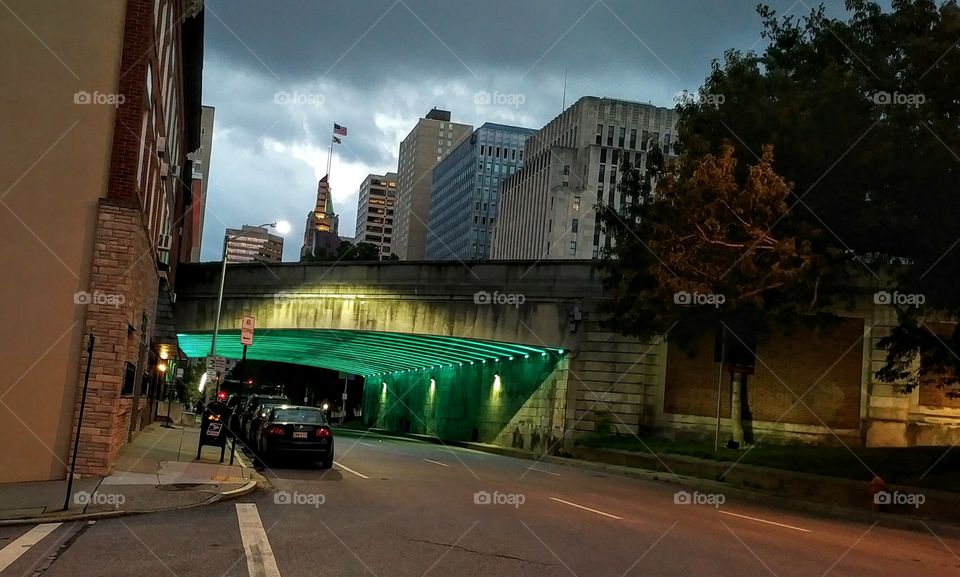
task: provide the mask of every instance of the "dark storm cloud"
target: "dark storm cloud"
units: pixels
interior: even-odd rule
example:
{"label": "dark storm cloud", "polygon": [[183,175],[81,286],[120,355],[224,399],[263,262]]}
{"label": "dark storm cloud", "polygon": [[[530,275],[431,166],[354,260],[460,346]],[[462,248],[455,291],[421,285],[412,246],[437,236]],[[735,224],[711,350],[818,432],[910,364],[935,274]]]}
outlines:
{"label": "dark storm cloud", "polygon": [[[351,134],[336,149],[332,179],[342,235],[352,236],[357,188],[365,173],[395,170],[398,142],[432,105],[452,109],[454,120],[478,126],[487,120],[539,128],[562,110],[563,74],[568,74],[566,104],[583,95],[611,96],[672,106],[672,96],[682,89],[696,90],[709,70],[710,61],[728,48],[759,49],[761,24],[753,2],[714,0],[487,0],[480,2],[449,0],[365,0],[301,1],[207,0],[204,103],[217,108],[213,157],[203,257],[217,258],[222,227],[285,218],[295,225],[285,248],[286,259],[296,258],[305,216],[313,204],[316,179],[324,172],[332,122],[348,125]],[[810,10],[803,1],[776,0],[769,3],[780,12],[801,16]],[[842,1],[830,0],[827,12],[840,14]]]}

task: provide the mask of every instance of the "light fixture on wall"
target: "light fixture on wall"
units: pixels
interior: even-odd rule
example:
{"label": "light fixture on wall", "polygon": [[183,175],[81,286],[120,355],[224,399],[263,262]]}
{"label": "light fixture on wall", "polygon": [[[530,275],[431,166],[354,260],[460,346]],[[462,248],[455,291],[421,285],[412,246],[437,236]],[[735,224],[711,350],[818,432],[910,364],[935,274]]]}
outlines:
{"label": "light fixture on wall", "polygon": [[494,393],[499,394],[502,388],[501,378],[498,372],[494,376],[493,385],[493,389]]}
{"label": "light fixture on wall", "polygon": [[436,390],[436,382],[434,378],[431,378],[430,381],[429,394],[430,398],[433,398],[435,394]]}

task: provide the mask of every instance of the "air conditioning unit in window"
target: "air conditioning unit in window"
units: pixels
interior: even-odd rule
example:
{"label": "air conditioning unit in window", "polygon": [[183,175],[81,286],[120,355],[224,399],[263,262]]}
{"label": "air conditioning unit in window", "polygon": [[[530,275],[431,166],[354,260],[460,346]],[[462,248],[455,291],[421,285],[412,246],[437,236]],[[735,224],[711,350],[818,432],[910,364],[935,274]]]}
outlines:
{"label": "air conditioning unit in window", "polygon": [[161,162],[160,167],[160,174],[161,178],[168,178],[170,174],[170,165],[166,162]]}
{"label": "air conditioning unit in window", "polygon": [[176,178],[179,178],[181,171],[181,166],[179,165],[171,165],[169,170],[170,170],[171,175]]}
{"label": "air conditioning unit in window", "polygon": [[157,152],[159,156],[164,157],[167,151],[166,137],[160,136],[157,140]]}
{"label": "air conditioning unit in window", "polygon": [[157,247],[159,251],[164,251],[168,252],[171,250],[172,242],[172,235],[159,235],[157,243]]}

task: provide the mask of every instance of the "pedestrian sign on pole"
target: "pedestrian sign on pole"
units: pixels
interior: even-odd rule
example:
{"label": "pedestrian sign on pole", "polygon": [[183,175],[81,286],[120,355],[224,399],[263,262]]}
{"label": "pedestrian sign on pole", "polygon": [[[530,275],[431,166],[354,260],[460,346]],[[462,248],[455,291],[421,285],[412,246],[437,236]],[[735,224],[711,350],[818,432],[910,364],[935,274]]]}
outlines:
{"label": "pedestrian sign on pole", "polygon": [[253,339],[255,324],[255,317],[247,315],[244,315],[242,319],[241,334],[241,344],[248,346],[253,344]]}

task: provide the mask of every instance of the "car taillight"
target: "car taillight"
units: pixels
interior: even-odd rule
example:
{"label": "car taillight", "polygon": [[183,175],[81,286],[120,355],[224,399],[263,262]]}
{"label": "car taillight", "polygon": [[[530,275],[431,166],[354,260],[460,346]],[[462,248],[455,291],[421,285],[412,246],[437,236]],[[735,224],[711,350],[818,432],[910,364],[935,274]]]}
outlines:
{"label": "car taillight", "polygon": [[266,434],[273,436],[281,436],[286,432],[282,426],[270,426],[265,430]]}
{"label": "car taillight", "polygon": [[319,438],[328,438],[332,436],[331,430],[325,427],[321,427],[316,430],[316,436]]}

